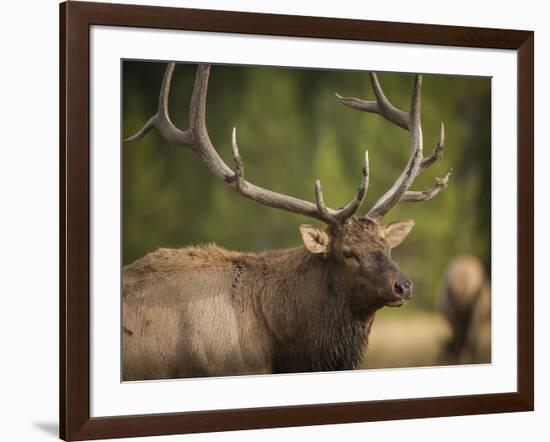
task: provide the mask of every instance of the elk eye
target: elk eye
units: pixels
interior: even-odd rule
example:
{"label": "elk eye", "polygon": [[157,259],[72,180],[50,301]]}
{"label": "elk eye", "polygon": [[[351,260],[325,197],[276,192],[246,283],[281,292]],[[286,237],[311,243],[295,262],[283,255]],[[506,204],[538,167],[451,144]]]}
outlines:
{"label": "elk eye", "polygon": [[356,258],[356,257],[355,253],[350,250],[346,250],[348,249],[344,250],[343,251],[342,253],[344,258],[349,259]]}

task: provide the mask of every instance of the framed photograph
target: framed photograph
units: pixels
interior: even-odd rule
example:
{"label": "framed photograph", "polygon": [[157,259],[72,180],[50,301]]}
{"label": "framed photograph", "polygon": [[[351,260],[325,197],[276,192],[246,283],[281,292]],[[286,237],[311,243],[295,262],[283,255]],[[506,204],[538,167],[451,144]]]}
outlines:
{"label": "framed photograph", "polygon": [[71,1],[60,5],[61,263],[60,288],[60,437],[66,441],[533,410],[533,32],[81,2]]}

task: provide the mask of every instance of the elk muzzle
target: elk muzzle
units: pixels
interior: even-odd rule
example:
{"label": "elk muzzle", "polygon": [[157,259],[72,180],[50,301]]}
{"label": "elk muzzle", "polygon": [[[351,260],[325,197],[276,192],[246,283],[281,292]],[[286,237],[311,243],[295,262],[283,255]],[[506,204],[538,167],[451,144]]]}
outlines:
{"label": "elk muzzle", "polygon": [[409,280],[405,274],[401,273],[394,282],[392,288],[392,297],[386,305],[394,307],[393,306],[397,307],[402,305],[406,301],[411,299],[413,295],[413,283]]}

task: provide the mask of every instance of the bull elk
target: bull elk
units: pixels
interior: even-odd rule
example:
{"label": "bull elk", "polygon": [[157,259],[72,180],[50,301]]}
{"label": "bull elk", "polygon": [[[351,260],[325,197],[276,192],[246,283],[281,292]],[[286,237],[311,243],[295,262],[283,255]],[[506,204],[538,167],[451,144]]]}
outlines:
{"label": "bull elk", "polygon": [[383,225],[378,222],[398,202],[419,202],[429,200],[447,185],[450,173],[433,186],[422,191],[408,190],[418,174],[443,155],[444,130],[442,125],[438,144],[431,155],[424,157],[421,124],[421,75],[415,75],[410,110],[405,112],[393,106],[386,97],[374,72],[370,77],[376,100],[370,101],[337,96],[338,101],[352,108],[379,115],[410,133],[410,153],[406,166],[393,185],[363,217],[355,215],[365,199],[369,178],[368,152],[366,152],[358,191],[351,201],[342,208],[334,209],[325,205],[321,183],[317,180],[314,187],[315,201],[311,202],[265,189],[247,180],[237,143],[236,130],[232,132],[232,149],[235,168],[230,168],[217,153],[208,135],[205,112],[210,65],[198,65],[190,105],[189,129],[181,130],[172,123],[168,110],[169,89],[175,65],[171,63],[167,66],[161,86],[157,112],[138,132],[124,141],[137,142],[155,127],[171,143],[189,148],[199,156],[209,170],[227,186],[241,195],[263,205],[314,218],[327,225],[325,230],[307,224],[299,226],[303,247],[254,253],[229,251],[213,245],[157,250],[123,268],[123,380],[134,380],[250,374],[345,370],[356,368],[362,357],[376,310],[386,306],[399,306],[412,297],[412,283],[391,258],[389,252],[406,238],[415,223],[407,219]]}
{"label": "bull elk", "polygon": [[490,362],[490,337],[491,297],[489,281],[481,263],[478,258],[468,255],[463,255],[455,258],[450,262],[444,275],[439,297],[439,309],[448,322],[452,335],[444,342],[441,357],[442,361],[449,363]]}

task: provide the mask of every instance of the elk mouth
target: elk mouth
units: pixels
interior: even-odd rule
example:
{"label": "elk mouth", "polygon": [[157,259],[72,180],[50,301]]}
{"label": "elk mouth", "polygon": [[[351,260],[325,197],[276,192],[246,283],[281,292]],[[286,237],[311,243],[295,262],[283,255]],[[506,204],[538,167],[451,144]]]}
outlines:
{"label": "elk mouth", "polygon": [[406,301],[406,299],[398,299],[396,300],[390,301],[386,303],[386,306],[391,307],[400,307],[404,305]]}
{"label": "elk mouth", "polygon": [[406,302],[411,300],[412,298],[412,294],[410,293],[404,296],[395,296],[395,295],[390,299],[389,299],[385,302],[385,306],[392,307],[399,307],[403,306]]}

